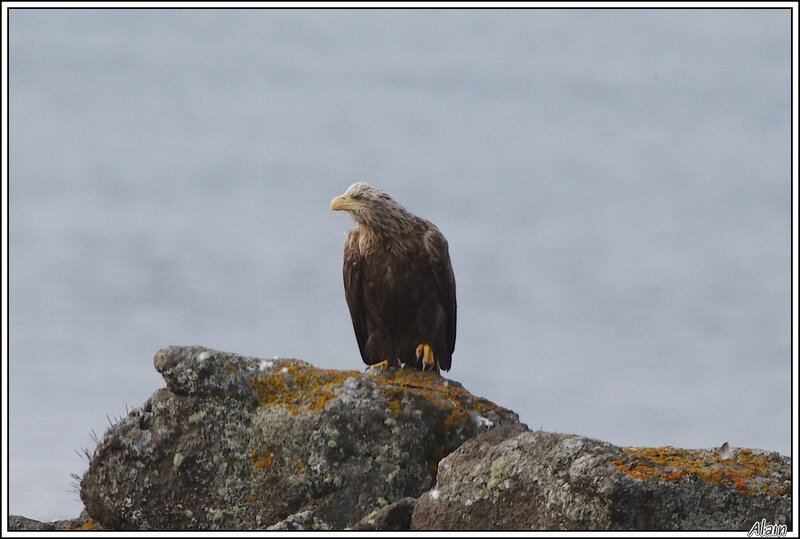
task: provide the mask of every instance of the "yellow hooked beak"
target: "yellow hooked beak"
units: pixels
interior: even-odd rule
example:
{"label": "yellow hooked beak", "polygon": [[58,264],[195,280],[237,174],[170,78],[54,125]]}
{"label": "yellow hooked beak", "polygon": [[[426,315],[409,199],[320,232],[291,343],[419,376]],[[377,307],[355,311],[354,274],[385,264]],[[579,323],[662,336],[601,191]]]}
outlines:
{"label": "yellow hooked beak", "polygon": [[357,208],[360,204],[349,196],[343,194],[333,198],[330,204],[330,210],[333,211],[345,210],[345,211]]}

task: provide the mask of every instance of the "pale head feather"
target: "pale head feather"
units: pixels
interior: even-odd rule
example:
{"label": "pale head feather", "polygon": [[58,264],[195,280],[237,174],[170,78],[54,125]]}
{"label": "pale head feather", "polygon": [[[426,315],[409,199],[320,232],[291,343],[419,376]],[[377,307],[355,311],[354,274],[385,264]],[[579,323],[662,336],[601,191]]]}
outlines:
{"label": "pale head feather", "polygon": [[412,247],[415,242],[410,243],[406,240],[411,236],[421,235],[427,227],[427,221],[415,216],[409,212],[382,190],[363,182],[355,182],[345,191],[344,195],[359,203],[357,207],[348,210],[355,222],[360,226],[359,243],[361,252],[371,251],[382,245],[386,248],[402,251]]}
{"label": "pale head feather", "polygon": [[362,182],[356,182],[349,187],[344,194],[360,204],[357,208],[350,210],[350,214],[357,223],[372,230],[376,234],[387,234],[393,236],[402,236],[418,231],[420,219],[409,212],[382,190]]}

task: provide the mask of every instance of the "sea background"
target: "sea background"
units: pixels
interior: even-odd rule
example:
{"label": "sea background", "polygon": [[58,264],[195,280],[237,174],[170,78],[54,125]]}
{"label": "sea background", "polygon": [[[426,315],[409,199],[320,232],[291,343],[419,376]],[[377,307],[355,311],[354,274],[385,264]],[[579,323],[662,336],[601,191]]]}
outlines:
{"label": "sea background", "polygon": [[113,422],[165,384],[151,363],[156,350],[167,345],[197,345],[264,358],[297,357],[324,368],[363,369],[343,294],[341,269],[344,234],[353,224],[345,213],[329,213],[329,201],[357,180],[380,186],[411,211],[436,223],[448,239],[458,287],[458,335],[450,378],[518,414],[531,429],[581,434],[616,444],[708,448],[724,443],[791,454],[790,241],[790,10],[581,10],[29,10],[9,11],[9,320],[8,385],[10,513],[46,520],[76,517],[82,508],[69,473],[82,474],[88,463],[78,454]]}

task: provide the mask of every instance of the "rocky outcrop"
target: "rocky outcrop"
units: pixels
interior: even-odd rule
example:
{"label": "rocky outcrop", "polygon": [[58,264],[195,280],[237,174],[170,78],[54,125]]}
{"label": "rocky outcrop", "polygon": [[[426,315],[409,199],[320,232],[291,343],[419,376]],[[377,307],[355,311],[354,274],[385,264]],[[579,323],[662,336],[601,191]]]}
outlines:
{"label": "rocky outcrop", "polygon": [[91,519],[84,510],[78,518],[51,522],[43,522],[21,516],[14,515],[10,515],[8,521],[8,531],[89,531],[102,530],[103,528]]}
{"label": "rocky outcrop", "polygon": [[494,529],[499,530],[748,530],[763,519],[791,527],[790,460],[777,454],[743,449],[732,449],[729,458],[721,458],[715,450],[686,450],[671,448],[622,448],[580,436],[530,431],[520,424],[500,427],[466,442],[440,462],[436,486],[421,496],[414,507],[411,529],[442,530]]}
{"label": "rocky outcrop", "polygon": [[518,423],[517,414],[474,396],[458,384],[431,373],[406,370],[389,370],[372,373],[318,369],[302,361],[287,359],[259,360],[197,347],[170,347],[157,352],[154,363],[168,385],[114,426],[102,438],[81,483],[81,497],[89,514],[104,527],[115,529],[159,530],[174,529],[342,529],[358,524],[365,515],[407,497],[416,497],[434,485],[438,461],[466,440],[495,425]]}
{"label": "rocky outcrop", "polygon": [[405,531],[410,530],[412,513],[418,499],[411,497],[406,497],[373,512],[362,519],[359,523],[352,527],[352,530],[365,531]]}
{"label": "rocky outcrop", "polygon": [[105,529],[124,530],[554,530],[749,530],[755,525],[792,528],[791,497],[791,460],[774,453],[746,449],[690,450],[670,448],[623,448],[579,436],[528,430],[511,411],[469,393],[461,385],[434,374],[408,370],[380,370],[368,373],[320,369],[300,360],[249,358],[199,347],[171,347],[158,351],[153,362],[167,384],[108,430],[98,444],[80,486],[85,511],[77,520],[43,523],[12,515],[7,523],[12,530]]}

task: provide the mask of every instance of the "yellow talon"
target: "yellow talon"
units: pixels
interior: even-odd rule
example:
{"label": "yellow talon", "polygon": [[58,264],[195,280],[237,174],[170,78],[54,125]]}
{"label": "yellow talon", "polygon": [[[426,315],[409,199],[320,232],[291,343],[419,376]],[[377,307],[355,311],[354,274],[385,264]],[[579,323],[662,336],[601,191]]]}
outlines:
{"label": "yellow talon", "polygon": [[370,371],[375,370],[388,368],[392,365],[391,364],[390,360],[386,359],[378,363],[367,366]]}
{"label": "yellow talon", "polygon": [[436,362],[432,348],[426,343],[421,343],[416,348],[415,352],[417,360],[421,370],[437,370]]}

